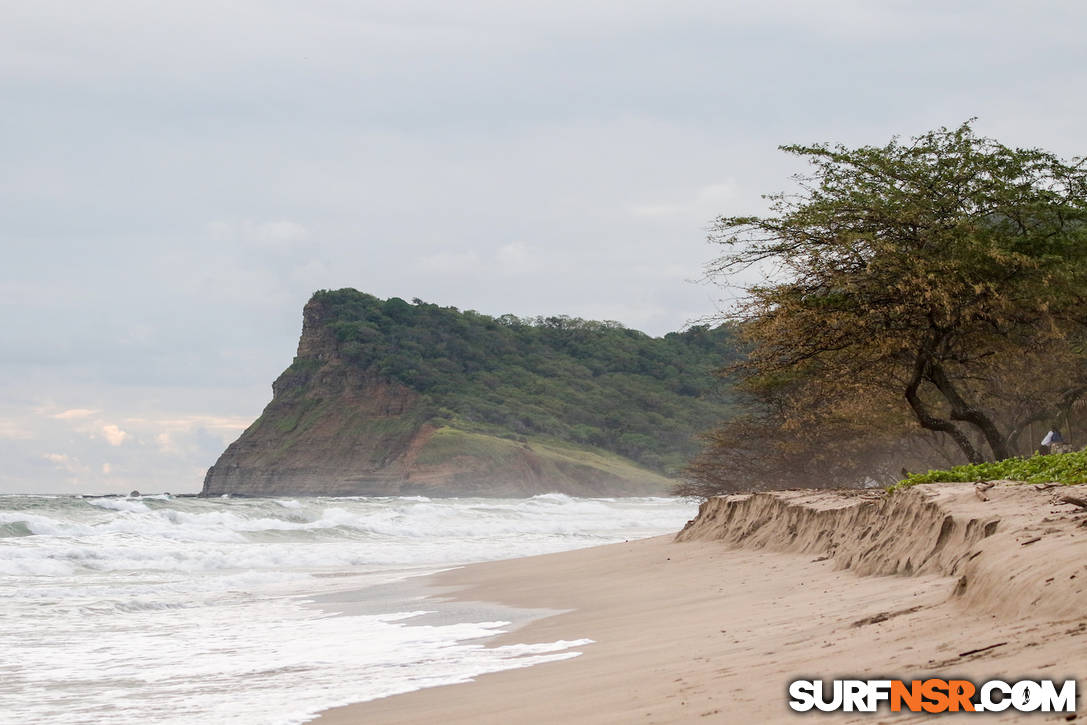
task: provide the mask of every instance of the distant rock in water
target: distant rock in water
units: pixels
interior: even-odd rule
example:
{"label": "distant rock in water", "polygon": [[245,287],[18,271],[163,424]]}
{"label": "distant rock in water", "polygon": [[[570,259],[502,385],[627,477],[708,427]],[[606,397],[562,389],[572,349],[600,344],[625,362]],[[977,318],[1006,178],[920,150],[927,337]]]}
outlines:
{"label": "distant rock in water", "polygon": [[729,399],[712,373],[737,354],[731,329],[700,326],[657,339],[619,325],[559,317],[524,320],[509,315],[498,318],[395,297],[386,301],[352,290],[318,291],[304,308],[302,334],[294,361],[273,384],[273,398],[258,419],[220,457],[206,474],[202,495],[438,495],[520,496],[553,491],[582,496],[649,495],[666,493],[675,482],[671,477],[698,449],[697,435],[730,414]]}
{"label": "distant rock in water", "polygon": [[134,498],[141,497],[141,493],[137,490],[134,490],[130,492],[129,497]]}

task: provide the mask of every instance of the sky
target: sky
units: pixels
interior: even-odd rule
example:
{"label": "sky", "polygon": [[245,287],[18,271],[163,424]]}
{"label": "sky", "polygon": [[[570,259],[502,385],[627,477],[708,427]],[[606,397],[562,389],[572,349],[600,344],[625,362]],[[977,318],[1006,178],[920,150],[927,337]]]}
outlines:
{"label": "sky", "polygon": [[207,468],[269,402],[272,380],[291,362],[300,332],[302,307],[314,290],[345,287],[499,315],[568,315],[611,320],[657,335],[726,313],[735,290],[703,277],[717,250],[705,238],[715,216],[764,212],[763,194],[784,190],[802,165],[776,148],[787,143],[879,144],[976,117],[975,130],[1010,145],[1040,147],[1068,157],[1084,154],[1087,6],[1077,2],[783,1],[405,0],[101,1],[0,0],[0,443],[0,493],[198,491]]}

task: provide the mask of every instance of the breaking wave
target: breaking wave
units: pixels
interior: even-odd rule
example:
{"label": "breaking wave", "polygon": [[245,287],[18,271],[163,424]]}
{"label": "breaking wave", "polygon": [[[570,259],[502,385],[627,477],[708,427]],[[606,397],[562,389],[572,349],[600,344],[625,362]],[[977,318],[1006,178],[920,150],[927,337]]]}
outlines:
{"label": "breaking wave", "polygon": [[379,614],[331,614],[308,605],[310,598],[362,592],[411,576],[470,562],[551,552],[677,531],[695,512],[694,502],[668,498],[584,499],[547,494],[525,499],[331,498],[205,499],[164,495],[137,497],[0,496],[0,648],[12,656],[0,662],[0,701],[5,702],[5,716],[20,721],[63,721],[74,723],[180,723],[224,718],[242,725],[301,723],[321,708],[435,685],[461,682],[482,673],[574,657],[587,640],[485,647],[478,640],[505,630],[507,620],[416,625],[420,601],[414,596]]}
{"label": "breaking wave", "polygon": [[34,537],[33,544],[10,548],[0,562],[0,575],[72,574],[80,570],[180,570],[328,568],[385,565],[445,564],[534,554],[645,536],[678,529],[694,510],[691,503],[665,498],[615,499],[578,499],[559,494],[545,494],[526,499],[446,499],[435,502],[425,497],[393,498],[236,499],[76,497],[28,501],[26,497],[0,496],[0,539]]}

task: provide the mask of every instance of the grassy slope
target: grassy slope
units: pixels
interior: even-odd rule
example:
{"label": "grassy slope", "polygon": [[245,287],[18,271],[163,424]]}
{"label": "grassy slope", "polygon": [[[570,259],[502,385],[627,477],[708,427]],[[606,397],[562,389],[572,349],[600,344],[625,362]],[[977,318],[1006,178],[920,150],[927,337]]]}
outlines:
{"label": "grassy slope", "polygon": [[506,462],[518,458],[525,447],[542,460],[562,467],[575,466],[594,468],[622,478],[656,482],[665,490],[676,482],[667,477],[637,465],[625,458],[613,453],[580,446],[556,439],[543,437],[527,437],[522,441],[479,432],[463,430],[447,426],[436,431],[416,457],[416,464],[430,466],[442,465],[460,456],[467,456],[501,465]]}

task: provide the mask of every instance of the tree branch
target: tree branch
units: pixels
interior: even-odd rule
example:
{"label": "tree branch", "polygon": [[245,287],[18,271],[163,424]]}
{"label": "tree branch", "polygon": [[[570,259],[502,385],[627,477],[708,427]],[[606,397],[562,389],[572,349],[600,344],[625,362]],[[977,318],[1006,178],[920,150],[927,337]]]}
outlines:
{"label": "tree branch", "polygon": [[953,384],[940,364],[935,361],[930,361],[928,368],[928,376],[951,406],[951,412],[950,417],[952,421],[963,421],[975,426],[982,432],[996,460],[1002,460],[1011,457],[1004,437],[994,423],[980,410],[967,404]]}
{"label": "tree branch", "polygon": [[905,396],[919,424],[925,429],[942,432],[950,436],[965,454],[971,463],[982,463],[984,459],[967,437],[955,424],[950,421],[935,417],[926,409],[918,393],[921,384],[925,377],[925,373],[929,363],[929,343],[926,343],[916,357],[912,375],[905,390]]}

